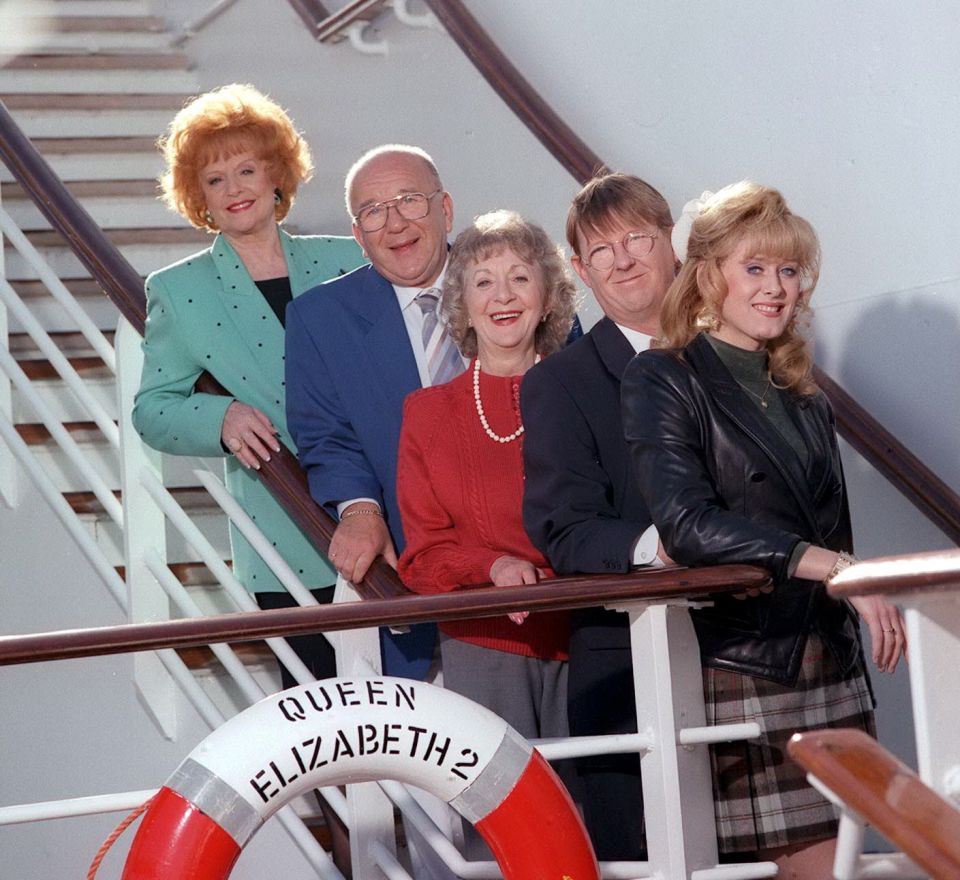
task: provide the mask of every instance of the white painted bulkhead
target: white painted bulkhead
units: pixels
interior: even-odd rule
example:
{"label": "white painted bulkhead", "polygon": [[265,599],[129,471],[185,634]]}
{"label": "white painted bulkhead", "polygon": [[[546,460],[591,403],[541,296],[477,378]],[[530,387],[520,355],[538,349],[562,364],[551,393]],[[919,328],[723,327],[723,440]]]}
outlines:
{"label": "white painted bulkhead", "polygon": [[[960,490],[960,369],[960,248],[954,218],[960,182],[955,156],[960,130],[954,59],[960,25],[952,5],[926,0],[910,6],[834,0],[610,3],[574,1],[468,2],[468,6],[536,88],[610,166],[643,175],[663,191],[677,215],[685,199],[746,176],[777,186],[821,234],[825,265],[815,301],[818,362],[953,488]],[[387,12],[369,31],[389,44],[387,56],[360,55],[345,45],[317,45],[283,0],[241,0],[186,44],[202,89],[235,80],[252,82],[282,102],[309,137],[317,163],[316,179],[302,191],[289,223],[302,231],[348,233],[341,183],[348,166],[364,149],[386,141],[416,142],[433,154],[455,202],[458,230],[476,213],[496,207],[516,208],[562,239],[563,219],[576,184],[501,103],[451,40],[438,29],[408,29]],[[116,657],[0,670],[0,805],[157,786],[208,730],[183,699],[177,742],[164,741],[138,702],[131,679],[132,658]],[[17,510],[0,509],[0,632],[13,633],[119,623],[122,614],[36,494],[24,482]],[[3,876],[48,880],[80,875],[119,815],[0,828]],[[950,544],[849,449],[845,454],[859,554],[869,556],[942,548]],[[274,822],[246,849],[234,877],[313,876]],[[881,739],[907,761],[912,752],[906,679],[902,672],[892,679],[876,677]],[[175,31],[204,11],[192,0],[152,3]],[[123,840],[99,874],[105,880],[118,877]],[[581,309],[588,325],[599,315],[589,296]],[[36,133],[55,131],[55,120],[36,120]]]}

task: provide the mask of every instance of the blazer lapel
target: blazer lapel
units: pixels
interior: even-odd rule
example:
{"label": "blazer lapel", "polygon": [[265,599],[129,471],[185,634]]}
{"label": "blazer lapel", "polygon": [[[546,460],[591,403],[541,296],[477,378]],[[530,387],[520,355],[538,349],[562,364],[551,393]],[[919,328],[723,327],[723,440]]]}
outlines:
{"label": "blazer lapel", "polygon": [[607,317],[603,317],[591,330],[589,335],[606,369],[619,385],[627,366],[635,355],[633,347],[613,321]]}
{"label": "blazer lapel", "polygon": [[[226,316],[232,322],[236,336],[247,348],[247,354],[251,363],[256,363],[262,379],[272,387],[282,387],[283,376],[282,363],[279,357],[264,357],[275,352],[282,353],[284,346],[284,330],[270,307],[263,298],[246,268],[224,236],[218,235],[211,252],[220,286],[220,299]],[[285,239],[284,248],[290,272],[290,253],[292,246],[289,237],[281,233]],[[291,275],[291,285],[295,281]]]}
{"label": "blazer lapel", "polygon": [[[809,480],[795,451],[764,415],[760,412],[720,360],[706,340],[697,337],[685,351],[718,406],[767,456],[789,486],[815,533],[819,533],[819,526],[813,514],[814,506]],[[801,430],[805,441],[809,442],[808,431]],[[810,460],[814,457],[815,450],[810,448]]]}
{"label": "blazer lapel", "polygon": [[420,376],[407,333],[405,324],[393,286],[371,266],[364,270],[363,284],[356,296],[349,301],[349,305],[356,315],[365,353],[372,373],[378,380],[374,387],[379,387],[386,399],[387,412],[401,412],[404,399],[412,391],[421,387]]}

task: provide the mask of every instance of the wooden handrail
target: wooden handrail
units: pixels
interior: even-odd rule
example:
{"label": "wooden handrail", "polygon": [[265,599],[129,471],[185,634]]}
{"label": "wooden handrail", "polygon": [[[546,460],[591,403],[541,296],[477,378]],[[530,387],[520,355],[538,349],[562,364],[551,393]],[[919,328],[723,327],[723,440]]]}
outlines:
{"label": "wooden handrail", "polygon": [[427,5],[457,44],[500,97],[560,164],[580,183],[607,169],[605,164],[547,103],[499,48],[460,0],[425,0]]}
{"label": "wooden handrail", "polygon": [[329,13],[319,0],[287,0],[313,35],[315,36],[319,22],[328,17]]}
{"label": "wooden handrail", "polygon": [[815,368],[815,381],[829,398],[836,414],[839,431],[855,450],[869,462],[905,497],[954,543],[960,545],[960,497],[914,454],[902,444],[874,418],[842,387],[819,368]]}
{"label": "wooden handrail", "polygon": [[834,579],[829,586],[829,593],[838,598],[877,594],[888,595],[929,592],[956,591],[960,596],[960,549],[877,558],[861,562],[847,569]]}
{"label": "wooden handrail", "polygon": [[[474,65],[501,98],[555,158],[582,184],[590,178],[596,169],[606,167],[602,160],[579,138],[547,104],[503,54],[460,0],[424,0]],[[830,399],[835,411],[840,434],[928,519],[955,543],[960,544],[960,496],[941,480],[838,385],[818,369],[815,378]]]}
{"label": "wooden handrail", "polygon": [[914,772],[861,730],[835,729],[795,734],[788,745],[789,754],[862,818],[867,821],[934,878],[960,878],[960,811],[923,783]]}
{"label": "wooden handrail", "polygon": [[142,282],[139,275],[69,191],[15,122],[4,104],[0,100],[0,157],[49,222],[64,238],[81,262],[128,321],[142,334],[145,321],[146,310]]}
{"label": "wooden handrail", "polygon": [[137,651],[190,647],[212,643],[234,642],[320,631],[326,632],[382,625],[406,625],[423,622],[494,616],[514,611],[536,611],[589,607],[600,604],[619,604],[631,601],[659,601],[762,588],[770,584],[770,575],[765,569],[736,565],[692,569],[666,568],[597,577],[563,577],[515,587],[475,587],[437,595],[415,595],[408,592],[393,598],[373,598],[368,601],[279,610],[252,612],[90,629],[0,637],[0,666]]}

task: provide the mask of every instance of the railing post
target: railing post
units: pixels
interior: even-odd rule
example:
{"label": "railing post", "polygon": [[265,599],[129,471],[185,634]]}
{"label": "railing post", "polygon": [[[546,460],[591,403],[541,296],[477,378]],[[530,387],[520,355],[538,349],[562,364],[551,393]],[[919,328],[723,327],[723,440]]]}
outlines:
{"label": "railing post", "polygon": [[[133,428],[131,418],[134,396],[139,385],[142,366],[141,335],[121,316],[116,334],[117,382],[124,526],[123,539],[129,620],[133,622],[165,620],[170,618],[169,598],[146,567],[147,551],[155,553],[166,563],[165,517],[142,486],[140,475],[143,471],[153,472],[160,479],[162,472],[162,456],[144,444]],[[144,702],[164,736],[173,740],[177,732],[178,688],[154,652],[140,652],[133,655],[135,684]]]}
{"label": "railing post", "polygon": [[960,806],[960,747],[956,733],[960,727],[960,700],[950,696],[956,694],[955,676],[960,661],[960,586],[937,594],[919,593],[891,597],[903,609],[910,649],[909,666],[919,775],[931,788]]}
{"label": "railing post", "polygon": [[[19,504],[17,465],[12,451],[4,443],[0,443],[0,497],[8,507],[13,508]],[[7,418],[13,425],[12,386],[9,377],[2,375],[0,379],[0,415]],[[9,345],[7,307],[0,302],[0,344],[7,348]],[[0,280],[5,278],[4,251],[3,247],[4,239],[0,232]]]}
{"label": "railing post", "polygon": [[705,744],[680,746],[680,730],[706,725],[699,646],[685,600],[678,603],[625,606],[629,614],[638,732],[652,734],[654,746],[641,757],[641,770],[650,875],[670,880],[687,880],[695,870],[713,868],[718,862],[709,752]]}
{"label": "railing post", "polygon": [[[396,857],[396,843],[393,806],[376,781],[347,785],[348,823],[350,831],[352,872],[354,877],[375,880],[385,880],[387,876],[378,865],[374,843],[380,843],[392,856]],[[340,677],[377,675],[382,673],[378,627],[369,627],[364,629],[348,630],[327,634],[336,651],[337,673]],[[351,583],[338,576],[334,599],[335,603],[362,601]]]}

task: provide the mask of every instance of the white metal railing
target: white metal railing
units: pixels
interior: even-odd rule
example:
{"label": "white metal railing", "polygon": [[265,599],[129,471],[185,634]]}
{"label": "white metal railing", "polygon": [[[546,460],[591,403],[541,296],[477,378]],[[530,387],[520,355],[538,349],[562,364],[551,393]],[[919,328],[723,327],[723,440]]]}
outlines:
{"label": "white metal railing", "polygon": [[171,47],[176,48],[180,47],[236,4],[237,0],[217,0],[205,12],[185,24],[181,32],[176,35],[170,42]]}
{"label": "white metal railing", "polygon": [[5,279],[0,279],[0,298],[13,316],[17,319],[62,379],[73,393],[113,447],[119,449],[119,431],[117,426],[101,404],[92,394],[69,361],[39,322]]}
{"label": "white metal railing", "polygon": [[82,476],[86,484],[103,506],[106,512],[119,527],[123,527],[123,507],[104,478],[98,473],[80,447],[53,412],[51,408],[35,390],[29,378],[16,360],[5,347],[0,347],[0,368],[28,403],[63,453]]}
{"label": "white metal railing", "polygon": [[7,211],[0,206],[0,230],[36,273],[48,291],[67,313],[93,349],[103,360],[108,369],[115,373],[116,369],[114,349],[102,332],[90,318],[61,280],[26,236],[19,228]]}

